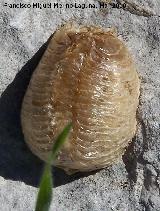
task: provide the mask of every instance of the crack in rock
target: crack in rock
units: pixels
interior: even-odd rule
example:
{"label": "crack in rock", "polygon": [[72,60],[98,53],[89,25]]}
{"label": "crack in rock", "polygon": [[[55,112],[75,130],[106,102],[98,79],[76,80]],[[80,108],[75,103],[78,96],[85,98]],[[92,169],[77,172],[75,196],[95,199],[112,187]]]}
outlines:
{"label": "crack in rock", "polygon": [[140,16],[148,17],[152,16],[156,16],[156,14],[155,14],[151,11],[134,3],[135,2],[131,2],[127,0],[117,0],[118,3],[122,5],[125,3],[126,4],[126,8],[125,6],[124,10],[128,11],[133,14]]}
{"label": "crack in rock", "polygon": [[[131,13],[138,16],[150,17],[151,16],[156,16],[160,17],[152,11],[141,6],[140,6],[137,4],[133,2],[131,2],[127,0],[116,0],[116,2],[114,2],[111,0],[100,0],[100,2],[105,2],[107,4],[111,5],[112,7],[117,3],[123,7],[120,8]],[[125,7],[123,6],[125,3]]]}

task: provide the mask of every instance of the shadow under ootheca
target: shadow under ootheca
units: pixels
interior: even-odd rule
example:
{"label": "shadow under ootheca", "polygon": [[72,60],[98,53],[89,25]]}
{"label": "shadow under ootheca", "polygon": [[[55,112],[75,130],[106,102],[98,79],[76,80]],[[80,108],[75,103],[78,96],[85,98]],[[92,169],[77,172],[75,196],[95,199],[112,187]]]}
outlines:
{"label": "shadow under ootheca", "polygon": [[[48,40],[38,51],[22,68],[18,73],[13,81],[6,89],[2,94],[0,98],[0,176],[4,177],[5,179],[9,179],[17,181],[22,181],[27,184],[33,186],[37,187],[39,183],[40,176],[42,172],[43,166],[43,162],[33,155],[25,143],[21,128],[20,115],[21,110],[21,106],[23,98],[31,77],[34,70],[38,64],[52,36]],[[88,174],[80,174],[80,173],[69,176],[64,171],[57,168],[53,168],[54,180],[54,185],[57,186],[70,182],[83,176],[85,176]]]}

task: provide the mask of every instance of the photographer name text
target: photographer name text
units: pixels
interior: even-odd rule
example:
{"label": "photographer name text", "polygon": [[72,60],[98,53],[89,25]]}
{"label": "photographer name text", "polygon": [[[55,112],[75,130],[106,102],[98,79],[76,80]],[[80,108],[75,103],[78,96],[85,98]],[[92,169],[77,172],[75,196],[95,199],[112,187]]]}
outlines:
{"label": "photographer name text", "polygon": [[[103,2],[100,2],[96,4],[86,3],[81,4],[79,3],[64,3],[66,4],[58,3],[11,3],[4,3],[4,5],[3,6],[8,8],[15,9],[32,9],[60,9],[64,8],[69,9],[88,9],[86,8],[93,9],[97,9],[95,8],[103,9],[108,7],[108,4]],[[114,4],[113,2],[112,7],[115,8],[119,8],[117,9],[124,8],[125,8],[126,5],[124,3],[123,5],[116,3],[118,4]]]}

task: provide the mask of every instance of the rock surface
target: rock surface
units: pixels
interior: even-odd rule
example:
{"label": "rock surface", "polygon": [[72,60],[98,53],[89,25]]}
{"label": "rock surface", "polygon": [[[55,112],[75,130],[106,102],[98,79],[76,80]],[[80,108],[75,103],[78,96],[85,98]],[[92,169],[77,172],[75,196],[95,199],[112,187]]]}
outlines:
{"label": "rock surface", "polygon": [[[160,211],[160,98],[160,16],[160,0],[131,0],[120,1],[130,5],[125,10],[113,8],[112,4],[108,6],[108,9],[99,9],[98,2],[93,0],[88,0],[89,3],[96,4],[98,8],[93,9],[66,9],[65,7],[56,9],[38,9],[28,8],[14,9],[7,6],[3,6],[7,1],[2,0],[0,4],[0,96],[0,197],[1,211],[7,211],[11,210],[22,211],[29,211],[34,210],[38,182],[42,167],[41,161],[33,155],[25,145],[20,125],[20,109],[23,96],[32,73],[46,48],[47,40],[57,27],[69,20],[74,20],[84,24],[89,24],[100,25],[104,27],[115,27],[120,38],[124,40],[134,57],[141,80],[141,91],[140,104],[137,116],[139,122],[136,136],[120,162],[112,166],[97,172],[90,174],[76,174],[72,176],[68,176],[62,171],[58,169],[54,169],[55,182],[54,197],[52,204],[51,210],[59,211],[64,210],[110,211],[114,210],[129,211]],[[143,12],[136,12],[135,5],[127,2],[134,3],[141,8],[152,11],[152,13],[146,17]],[[16,0],[7,3],[20,3],[20,1]],[[65,6],[65,0],[58,1]],[[79,0],[78,3],[83,4],[85,0]],[[41,0],[38,3],[48,3]],[[26,0],[21,3],[27,3]],[[72,0],[71,3],[76,2]]]}

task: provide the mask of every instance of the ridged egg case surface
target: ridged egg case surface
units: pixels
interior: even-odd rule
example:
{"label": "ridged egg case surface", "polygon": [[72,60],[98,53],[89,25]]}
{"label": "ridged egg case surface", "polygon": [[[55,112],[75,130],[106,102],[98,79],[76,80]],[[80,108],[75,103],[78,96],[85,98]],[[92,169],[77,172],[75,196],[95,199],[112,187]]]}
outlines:
{"label": "ridged egg case surface", "polygon": [[42,160],[46,160],[57,136],[68,122],[73,122],[73,127],[67,139],[54,164],[59,167],[70,173],[78,171],[91,171],[97,169],[103,168],[111,164],[121,157],[124,152],[126,147],[133,137],[136,130],[136,112],[139,100],[139,89],[140,83],[135,66],[129,53],[123,42],[119,40],[113,31],[96,27],[90,27],[80,26],[73,24],[67,24],[56,31],[49,44],[47,49],[33,74],[22,104],[21,119],[24,136],[26,141],[33,153],[40,157]]}

